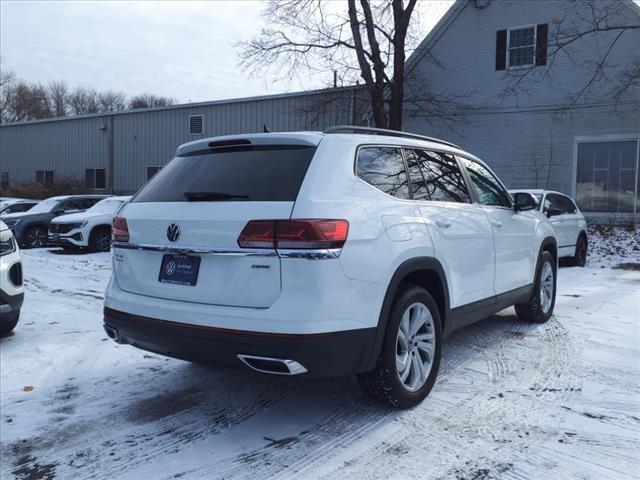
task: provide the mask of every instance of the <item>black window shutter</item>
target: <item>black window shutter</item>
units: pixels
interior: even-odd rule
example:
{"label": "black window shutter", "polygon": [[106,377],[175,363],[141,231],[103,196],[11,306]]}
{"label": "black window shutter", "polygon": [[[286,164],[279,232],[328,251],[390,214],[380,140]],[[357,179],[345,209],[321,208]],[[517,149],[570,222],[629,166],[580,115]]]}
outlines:
{"label": "black window shutter", "polygon": [[547,54],[548,32],[548,24],[538,24],[536,28],[536,60],[535,62],[536,66],[541,66],[546,65],[547,61]]}
{"label": "black window shutter", "polygon": [[496,38],[496,70],[504,70],[506,67],[506,48],[507,34],[507,30],[498,30]]}

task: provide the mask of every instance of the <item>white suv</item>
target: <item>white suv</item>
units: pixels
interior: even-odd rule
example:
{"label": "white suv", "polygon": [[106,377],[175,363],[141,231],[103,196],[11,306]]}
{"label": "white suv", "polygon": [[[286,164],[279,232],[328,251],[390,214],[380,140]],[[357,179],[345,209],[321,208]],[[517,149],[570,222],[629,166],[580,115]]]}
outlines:
{"label": "white suv", "polygon": [[511,190],[512,195],[521,192],[527,192],[533,194],[538,204],[538,209],[548,217],[556,233],[558,244],[559,257],[569,259],[574,266],[585,267],[588,253],[588,240],[586,219],[574,201],[568,196],[556,191],[534,189],[532,190]]}
{"label": "white suv", "polygon": [[557,243],[547,218],[535,209],[535,198],[524,192],[513,199],[490,169],[476,157],[447,142],[405,133],[353,127],[334,127],[324,132],[272,133],[229,136],[195,141],[178,147],[176,158],[147,183],[120,212],[113,222],[113,274],[105,293],[104,328],[113,340],[177,358],[242,365],[270,374],[318,376],[357,374],[363,390],[376,399],[398,407],[411,407],[426,397],[436,380],[443,339],[456,329],[515,304],[519,318],[542,323],[551,317],[556,296]]}
{"label": "white suv", "polygon": [[109,251],[111,242],[111,224],[116,213],[131,197],[127,196],[115,196],[102,199],[86,211],[64,215],[54,218],[49,225],[48,238],[48,244],[65,248],[87,248],[93,251]]}
{"label": "white suv", "polygon": [[0,336],[4,336],[10,333],[17,326],[24,297],[24,291],[22,265],[19,247],[11,231],[4,222],[0,221]]}

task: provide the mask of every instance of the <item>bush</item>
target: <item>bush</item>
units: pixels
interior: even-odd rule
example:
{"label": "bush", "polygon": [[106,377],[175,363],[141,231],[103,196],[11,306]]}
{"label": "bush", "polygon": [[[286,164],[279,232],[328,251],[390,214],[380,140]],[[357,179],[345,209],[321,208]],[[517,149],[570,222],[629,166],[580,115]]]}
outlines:
{"label": "bush", "polygon": [[44,199],[52,196],[63,195],[73,195],[90,193],[90,190],[86,188],[83,181],[74,178],[64,177],[55,181],[49,188],[35,182],[29,182],[15,185],[8,188],[4,188],[0,190],[0,196],[16,197],[20,198],[39,199]]}

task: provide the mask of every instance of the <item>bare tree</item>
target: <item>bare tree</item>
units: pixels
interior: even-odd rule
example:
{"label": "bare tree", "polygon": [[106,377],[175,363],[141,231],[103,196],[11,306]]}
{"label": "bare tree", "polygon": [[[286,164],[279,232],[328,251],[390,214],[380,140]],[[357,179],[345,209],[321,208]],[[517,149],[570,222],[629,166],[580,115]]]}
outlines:
{"label": "bare tree", "polygon": [[69,94],[69,105],[73,114],[78,115],[91,114],[100,112],[100,104],[98,92],[94,88],[77,87]]}
{"label": "bare tree", "polygon": [[134,109],[157,107],[160,107],[172,105],[176,102],[174,99],[167,97],[157,96],[150,93],[142,93],[144,94],[137,95],[131,98],[129,102],[129,108]]}
{"label": "bare tree", "polygon": [[253,74],[264,73],[275,74],[276,78],[294,78],[302,69],[315,75],[335,72],[341,83],[354,84],[359,79],[363,80],[370,98],[371,112],[375,126],[401,130],[402,126],[403,110],[405,99],[405,67],[407,51],[417,43],[414,24],[412,20],[417,0],[349,0],[340,3],[317,0],[270,0],[263,14],[268,23],[273,26],[262,30],[261,34],[252,40],[239,43],[241,68]]}
{"label": "bare tree", "polygon": [[[640,23],[637,13],[632,12],[623,2],[592,0],[582,0],[578,2],[569,3],[564,15],[550,23],[548,41],[544,48],[544,61],[540,62],[538,57],[541,52],[536,52],[536,65],[510,73],[510,79],[505,90],[505,95],[517,95],[522,92],[526,92],[542,79],[552,79],[555,69],[560,61],[567,61],[570,65],[589,70],[585,79],[579,78],[568,94],[567,102],[563,109],[570,109],[583,101],[585,96],[594,93],[601,97],[612,99],[615,106],[630,99],[638,104],[640,81],[640,48],[633,48],[634,43],[623,43],[633,34],[637,38],[640,31]],[[624,51],[624,55],[617,55],[620,51]]]}
{"label": "bare tree", "polygon": [[48,90],[49,97],[53,116],[58,117],[63,117],[67,114],[68,106],[68,88],[66,83],[62,81],[53,81],[49,83]]}
{"label": "bare tree", "polygon": [[99,107],[101,112],[110,112],[114,111],[123,110],[126,108],[126,96],[123,92],[111,90],[107,90],[99,93],[98,97]]}
{"label": "bare tree", "polygon": [[46,90],[41,84],[30,84],[21,80],[16,81],[9,81],[3,86],[2,113],[2,122],[6,123],[46,118],[51,116],[51,111]]}

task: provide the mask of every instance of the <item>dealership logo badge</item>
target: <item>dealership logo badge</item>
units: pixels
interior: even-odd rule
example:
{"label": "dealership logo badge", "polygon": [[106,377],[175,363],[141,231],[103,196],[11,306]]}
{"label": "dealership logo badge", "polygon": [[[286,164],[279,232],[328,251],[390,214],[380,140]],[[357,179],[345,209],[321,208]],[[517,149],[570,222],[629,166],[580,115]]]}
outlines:
{"label": "dealership logo badge", "polygon": [[166,274],[170,277],[171,275],[172,277],[175,272],[177,267],[175,262],[173,261],[171,261],[166,265],[165,270]]}
{"label": "dealership logo badge", "polygon": [[169,225],[167,229],[167,237],[170,241],[174,242],[178,240],[180,238],[181,232],[179,225],[178,225],[174,223],[170,225]]}

